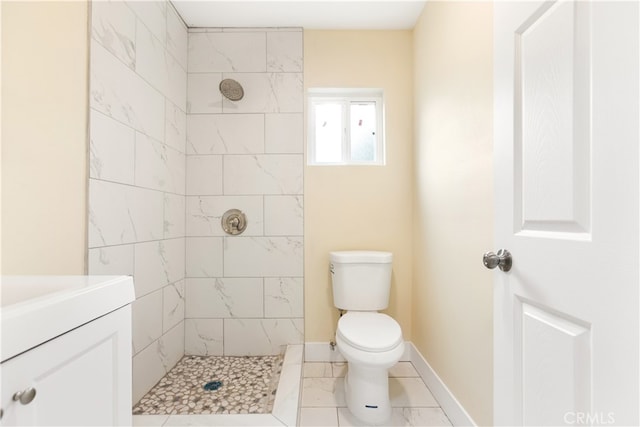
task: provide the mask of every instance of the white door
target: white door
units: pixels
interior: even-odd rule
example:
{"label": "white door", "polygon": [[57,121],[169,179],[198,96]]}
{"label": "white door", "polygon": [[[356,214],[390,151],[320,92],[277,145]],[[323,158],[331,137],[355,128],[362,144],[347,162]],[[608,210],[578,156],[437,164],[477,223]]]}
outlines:
{"label": "white door", "polygon": [[551,2],[496,2],[494,12],[494,61],[496,248],[510,250],[514,265],[508,273],[495,269],[494,306],[494,420],[496,425],[640,425],[639,363],[639,235],[639,99],[640,81],[639,2]]}

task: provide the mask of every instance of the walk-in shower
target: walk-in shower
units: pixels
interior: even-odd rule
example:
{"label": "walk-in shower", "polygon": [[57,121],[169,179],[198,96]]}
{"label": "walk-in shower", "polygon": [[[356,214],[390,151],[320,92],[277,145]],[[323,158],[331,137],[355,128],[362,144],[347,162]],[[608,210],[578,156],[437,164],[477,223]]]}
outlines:
{"label": "walk-in shower", "polygon": [[[169,2],[92,2],[90,105],[89,274],[132,274],[137,297],[133,305],[133,406],[185,357],[284,356],[280,381],[289,376],[288,384],[296,383],[286,364],[300,367],[301,359],[288,354],[303,343],[303,110],[302,29],[188,29]],[[227,235],[220,224],[224,213],[233,208],[247,214],[243,234]],[[196,381],[198,387],[221,380],[215,375]],[[222,378],[222,387],[230,382]],[[278,407],[277,390],[274,405]]]}

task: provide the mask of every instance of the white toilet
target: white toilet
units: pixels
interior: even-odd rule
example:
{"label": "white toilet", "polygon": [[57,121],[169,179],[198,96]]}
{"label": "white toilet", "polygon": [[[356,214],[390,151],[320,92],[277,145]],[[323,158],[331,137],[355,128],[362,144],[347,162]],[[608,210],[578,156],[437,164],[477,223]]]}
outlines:
{"label": "white toilet", "polygon": [[337,308],[348,311],[339,319],[336,335],[337,348],[348,362],[348,371],[345,381],[345,395],[348,408],[360,420],[373,425],[385,424],[390,418],[391,412],[388,383],[388,369],[399,361],[404,351],[404,343],[400,326],[394,319],[387,315],[376,311],[384,309],[388,306],[391,281],[392,261],[392,254],[388,252],[366,251],[330,252],[330,266],[333,288],[334,304]]}

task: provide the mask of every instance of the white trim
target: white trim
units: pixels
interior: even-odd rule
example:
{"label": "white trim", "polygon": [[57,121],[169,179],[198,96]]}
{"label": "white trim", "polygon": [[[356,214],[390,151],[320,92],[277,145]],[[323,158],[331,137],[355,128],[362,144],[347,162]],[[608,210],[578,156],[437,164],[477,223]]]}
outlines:
{"label": "white trim", "polygon": [[[422,355],[410,341],[405,341],[405,350],[400,361],[410,361],[414,366],[416,370],[431,392],[443,411],[449,419],[453,426],[478,426]],[[344,362],[345,360],[336,348],[333,352],[328,342],[306,342],[304,351],[305,357],[305,362]]]}
{"label": "white trim", "polygon": [[301,401],[302,379],[303,375],[302,371],[303,357],[303,345],[288,345],[284,358],[271,414],[275,418],[285,426],[290,426],[295,427],[298,423],[298,410]]}
{"label": "white trim", "polygon": [[464,408],[422,355],[411,342],[406,342],[411,349],[411,361],[412,363],[440,406],[451,422],[453,426],[475,426],[477,425]]}

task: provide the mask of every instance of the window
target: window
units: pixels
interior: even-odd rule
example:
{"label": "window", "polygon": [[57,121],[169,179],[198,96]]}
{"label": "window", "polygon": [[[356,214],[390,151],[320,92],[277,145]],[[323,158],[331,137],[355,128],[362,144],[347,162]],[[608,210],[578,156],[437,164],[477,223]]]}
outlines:
{"label": "window", "polygon": [[376,89],[310,89],[308,94],[309,108],[308,135],[308,163],[312,165],[381,165],[385,164],[383,128],[383,111],[382,90]]}

